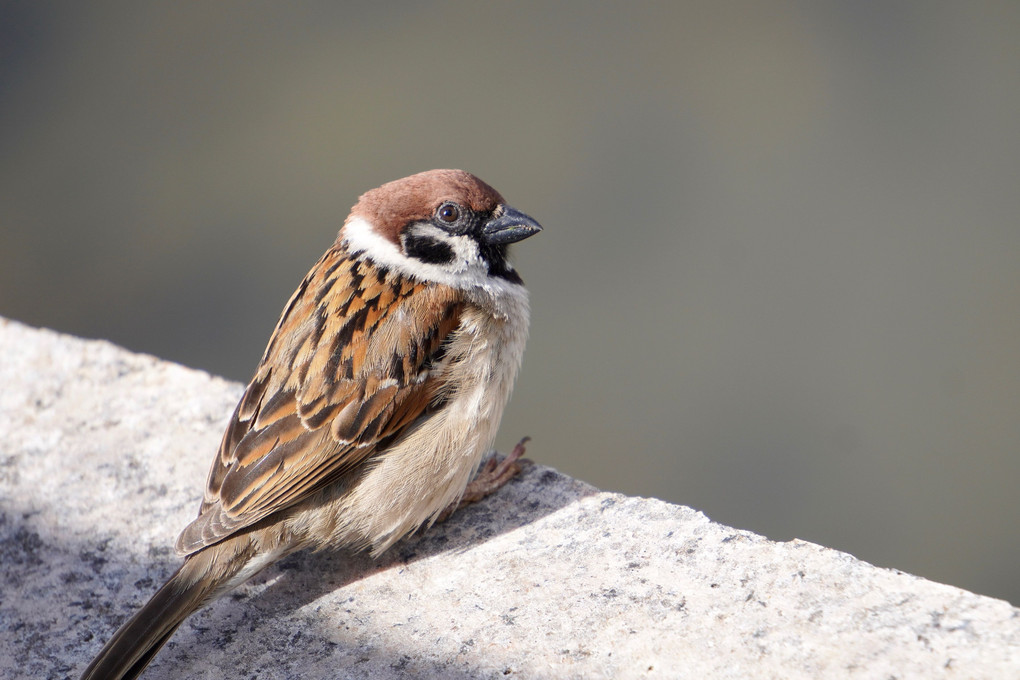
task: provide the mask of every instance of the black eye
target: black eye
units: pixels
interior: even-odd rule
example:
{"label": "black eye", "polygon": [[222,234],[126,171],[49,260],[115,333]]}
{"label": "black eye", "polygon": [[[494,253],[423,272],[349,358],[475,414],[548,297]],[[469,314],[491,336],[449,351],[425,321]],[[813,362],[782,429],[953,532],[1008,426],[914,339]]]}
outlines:
{"label": "black eye", "polygon": [[452,203],[445,203],[439,207],[436,213],[438,218],[442,221],[451,224],[457,221],[461,215],[461,211],[460,207]]}

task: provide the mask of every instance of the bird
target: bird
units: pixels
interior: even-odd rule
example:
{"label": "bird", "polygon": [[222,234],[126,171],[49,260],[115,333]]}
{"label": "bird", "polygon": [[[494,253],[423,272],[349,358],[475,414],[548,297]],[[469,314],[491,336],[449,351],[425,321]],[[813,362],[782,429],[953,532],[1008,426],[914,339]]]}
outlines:
{"label": "bird", "polygon": [[467,171],[444,169],[419,173],[381,185],[359,196],[331,246],[306,275],[285,306],[253,376],[231,417],[211,466],[198,516],[181,531],[175,546],[184,563],[139,611],[122,625],[85,670],[81,680],[137,678],[189,615],[288,554],[305,549],[339,548],[381,554],[401,538],[434,522],[462,499],[475,500],[498,488],[516,473],[526,438],[498,465],[493,457],[468,486],[492,444],[521,364],[529,326],[529,294],[508,258],[508,247],[543,230],[537,221],[507,204],[495,189]]}

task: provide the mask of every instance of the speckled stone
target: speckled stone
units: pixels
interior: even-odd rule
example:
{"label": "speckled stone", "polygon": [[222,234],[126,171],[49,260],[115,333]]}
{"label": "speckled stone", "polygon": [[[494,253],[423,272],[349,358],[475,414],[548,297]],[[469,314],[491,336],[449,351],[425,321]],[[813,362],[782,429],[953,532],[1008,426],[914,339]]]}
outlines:
{"label": "speckled stone", "polygon": [[[1020,678],[1020,611],[1007,603],[862,562],[846,554],[801,541],[781,543],[712,522],[695,510],[662,502],[605,493],[537,464],[497,494],[420,535],[401,542],[379,560],[338,552],[296,554],[189,619],[147,671],[145,678],[275,678]],[[242,387],[236,384],[103,342],[86,341],[0,319],[0,678],[75,678],[111,633],[176,567],[173,540],[197,509],[209,462]],[[539,441],[530,452],[541,459]]]}

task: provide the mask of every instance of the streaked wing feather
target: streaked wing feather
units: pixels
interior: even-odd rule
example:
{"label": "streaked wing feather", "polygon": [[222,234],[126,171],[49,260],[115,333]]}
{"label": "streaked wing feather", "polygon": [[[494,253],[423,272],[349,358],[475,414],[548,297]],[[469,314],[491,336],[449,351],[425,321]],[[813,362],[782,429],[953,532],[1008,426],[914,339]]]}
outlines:
{"label": "streaked wing feather", "polygon": [[456,291],[442,286],[420,284],[352,258],[340,247],[334,247],[318,262],[289,301],[253,379],[246,390],[226,430],[210,474],[199,517],[181,532],[176,548],[185,555],[197,551],[298,502],[371,456],[380,442],[392,439],[416,421],[443,389],[431,367],[441,359],[444,341],[458,327],[460,310]]}

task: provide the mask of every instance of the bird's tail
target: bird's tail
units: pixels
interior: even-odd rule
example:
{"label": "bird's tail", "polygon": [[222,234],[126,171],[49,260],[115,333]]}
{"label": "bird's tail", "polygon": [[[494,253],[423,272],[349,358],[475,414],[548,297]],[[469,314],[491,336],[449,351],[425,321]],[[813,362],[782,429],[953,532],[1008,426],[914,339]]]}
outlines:
{"label": "bird's tail", "polygon": [[187,617],[221,592],[225,579],[212,577],[200,562],[188,559],[131,619],[121,626],[83,673],[82,680],[128,680],[137,678]]}

